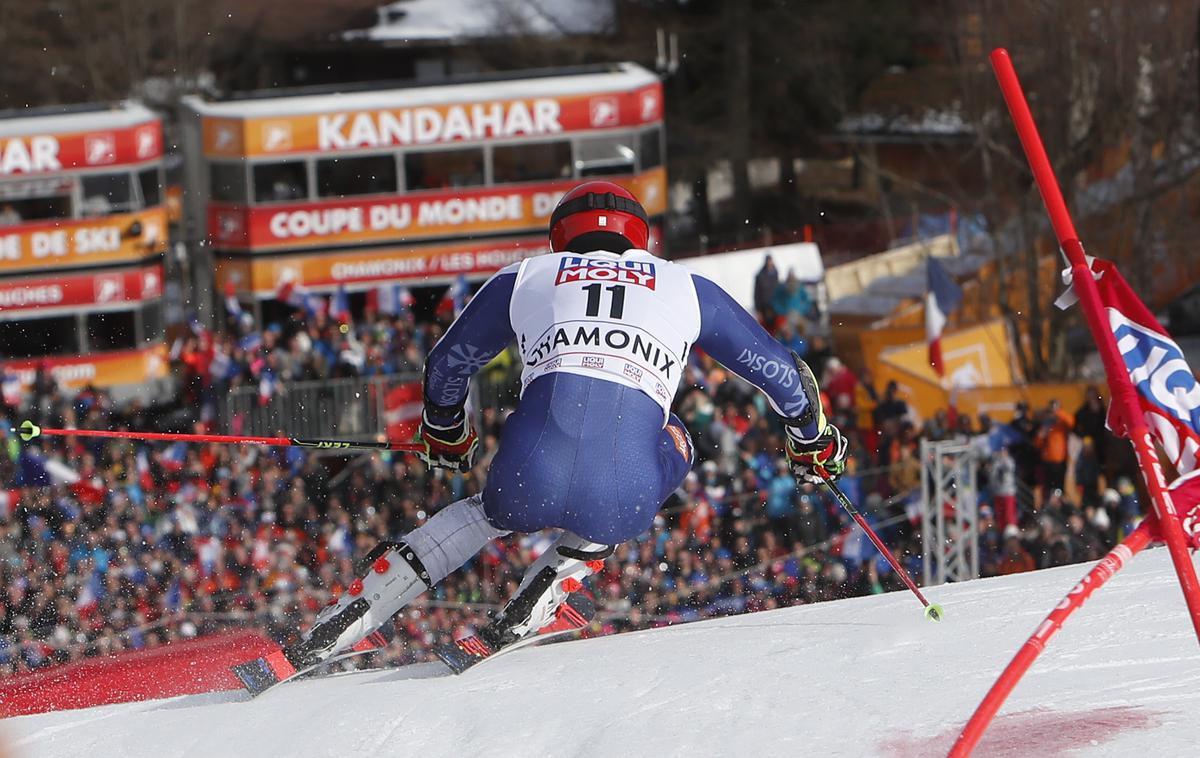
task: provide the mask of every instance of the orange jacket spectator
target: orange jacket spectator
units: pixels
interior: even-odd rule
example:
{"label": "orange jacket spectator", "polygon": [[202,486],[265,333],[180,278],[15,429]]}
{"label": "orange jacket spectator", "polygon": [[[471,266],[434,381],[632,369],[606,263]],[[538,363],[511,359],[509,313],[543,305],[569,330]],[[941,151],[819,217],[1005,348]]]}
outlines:
{"label": "orange jacket spectator", "polygon": [[1074,419],[1072,415],[1060,409],[1055,408],[1051,411],[1053,415],[1052,422],[1045,425],[1037,434],[1037,444],[1041,452],[1042,460],[1048,463],[1062,464],[1066,462],[1068,455],[1068,438],[1071,431],[1074,427]]}
{"label": "orange jacket spectator", "polygon": [[1033,558],[1021,545],[1019,539],[1015,536],[1010,536],[1007,540],[1003,551],[997,566],[997,573],[1001,575],[1007,575],[1032,571],[1037,568]]}

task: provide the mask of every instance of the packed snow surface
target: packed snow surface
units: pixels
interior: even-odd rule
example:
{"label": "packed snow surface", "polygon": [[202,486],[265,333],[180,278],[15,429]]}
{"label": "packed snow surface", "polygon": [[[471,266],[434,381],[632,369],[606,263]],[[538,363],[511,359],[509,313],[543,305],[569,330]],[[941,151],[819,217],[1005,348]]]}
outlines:
{"label": "packed snow surface", "polygon": [[[20,717],[0,722],[0,730],[16,757],[123,756],[166,758],[189,756],[597,756],[943,756],[960,728],[1018,646],[1088,567],[1072,567],[929,589],[930,598],[944,605],[948,618],[939,624],[925,620],[913,596],[900,592],[522,650],[454,678],[437,663],[290,683],[255,700],[229,692]],[[1016,690],[975,755],[982,756],[1194,756],[1200,753],[1200,652],[1164,549],[1141,554],[1070,620]]]}

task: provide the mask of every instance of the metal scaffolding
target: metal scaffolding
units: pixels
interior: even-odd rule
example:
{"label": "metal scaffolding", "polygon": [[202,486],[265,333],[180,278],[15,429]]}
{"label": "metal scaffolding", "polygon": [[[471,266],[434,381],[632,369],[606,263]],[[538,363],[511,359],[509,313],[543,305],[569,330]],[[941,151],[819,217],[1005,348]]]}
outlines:
{"label": "metal scaffolding", "polygon": [[922,497],[921,501],[923,580],[925,585],[930,585],[969,580],[979,577],[977,473],[978,463],[976,451],[967,443],[952,440],[933,442],[922,440],[920,446],[922,466]]}

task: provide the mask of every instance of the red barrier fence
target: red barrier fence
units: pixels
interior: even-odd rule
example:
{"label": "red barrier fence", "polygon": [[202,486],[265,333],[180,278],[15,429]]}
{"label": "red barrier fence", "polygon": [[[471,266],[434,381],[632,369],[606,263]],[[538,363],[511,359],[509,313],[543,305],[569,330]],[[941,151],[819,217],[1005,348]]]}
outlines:
{"label": "red barrier fence", "polygon": [[265,654],[275,648],[273,643],[258,632],[242,631],[212,635],[142,650],[129,651],[102,658],[90,658],[44,670],[10,676],[0,681],[0,718],[126,702],[131,702],[239,688],[240,684],[229,670],[230,666]]}

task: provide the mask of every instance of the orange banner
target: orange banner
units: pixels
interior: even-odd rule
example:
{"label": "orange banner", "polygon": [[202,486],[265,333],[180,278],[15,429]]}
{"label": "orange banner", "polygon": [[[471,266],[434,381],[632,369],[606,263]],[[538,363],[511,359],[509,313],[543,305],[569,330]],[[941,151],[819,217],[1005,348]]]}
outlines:
{"label": "orange banner", "polygon": [[0,228],[0,273],[46,269],[50,267],[76,267],[134,261],[163,252],[167,246],[168,232],[165,208],[159,207],[141,211],[88,219],[23,224]]}
{"label": "orange banner", "polygon": [[307,255],[225,259],[216,261],[217,284],[222,288],[230,281],[237,290],[267,297],[273,297],[282,282],[293,281],[311,289],[334,289],[342,284],[354,290],[356,285],[402,281],[423,285],[445,284],[461,274],[473,279],[485,277],[514,262],[550,251],[545,235],[528,237],[471,244],[460,243],[396,248],[373,248],[362,251],[344,251]]}
{"label": "orange banner", "polygon": [[[204,153],[211,157],[237,157],[387,148],[528,137],[543,138],[576,131],[638,126],[662,120],[662,85],[657,82],[630,91],[548,97],[482,100],[474,102],[360,110],[332,110],[322,113],[260,118],[235,118],[205,117],[202,122]],[[331,105],[343,101],[330,96]]]}
{"label": "orange banner", "polygon": [[3,362],[3,371],[16,373],[24,386],[32,385],[38,367],[46,366],[57,380],[68,388],[78,389],[90,384],[100,387],[140,383],[166,377],[168,372],[167,350],[164,343],[146,349],[98,353],[85,356],[56,357]]}
{"label": "orange banner", "polygon": [[[221,249],[285,249],[385,241],[456,237],[544,229],[560,196],[578,183],[577,179],[543,184],[413,193],[381,199],[245,207],[210,203],[208,221],[210,241]],[[637,196],[650,216],[657,216],[666,212],[666,171],[661,166],[634,177],[614,178]]]}
{"label": "orange banner", "polygon": [[[1006,322],[997,320],[942,335],[942,347],[947,387],[966,389],[985,387],[1012,386],[1017,378],[1013,373],[1014,358]],[[930,367],[926,342],[921,342],[908,345],[888,348],[881,353],[880,360],[937,385],[943,383]]]}

